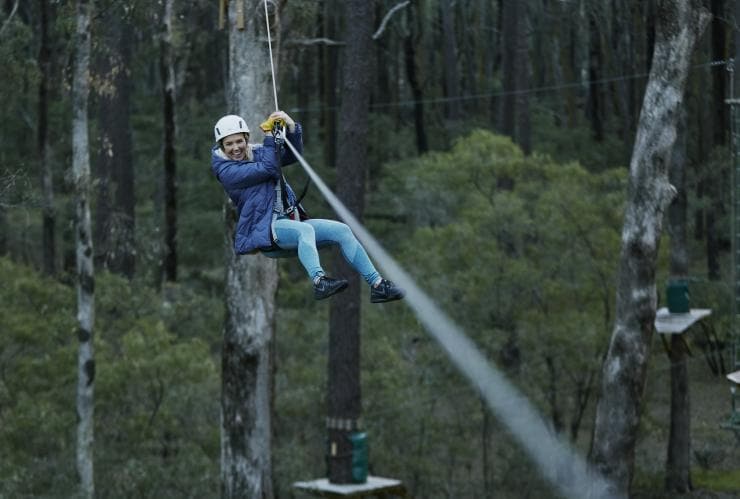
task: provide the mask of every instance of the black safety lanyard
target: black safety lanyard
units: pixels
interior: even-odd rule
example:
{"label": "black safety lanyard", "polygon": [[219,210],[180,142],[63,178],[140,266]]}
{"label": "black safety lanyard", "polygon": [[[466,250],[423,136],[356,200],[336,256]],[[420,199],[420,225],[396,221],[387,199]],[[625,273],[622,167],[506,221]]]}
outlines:
{"label": "black safety lanyard", "polygon": [[280,168],[280,185],[283,208],[285,213],[291,213],[293,208],[297,208],[307,193],[311,182],[310,177],[307,181],[300,195],[297,197],[293,206],[290,205],[289,200],[285,178],[284,174],[282,172],[282,154],[284,146],[283,141],[288,139],[279,138],[277,133],[281,130],[277,127],[273,129],[273,137],[275,138],[277,161]]}

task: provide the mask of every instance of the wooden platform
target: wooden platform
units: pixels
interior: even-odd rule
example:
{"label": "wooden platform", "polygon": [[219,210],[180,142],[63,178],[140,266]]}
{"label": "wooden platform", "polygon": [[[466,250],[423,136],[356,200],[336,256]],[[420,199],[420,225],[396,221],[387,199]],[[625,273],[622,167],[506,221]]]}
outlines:
{"label": "wooden platform", "polygon": [[330,498],[363,498],[367,497],[390,498],[398,497],[407,498],[406,490],[401,481],[382,477],[368,476],[367,481],[361,484],[335,484],[330,482],[325,478],[310,481],[293,483],[293,487],[306,493],[314,496]]}
{"label": "wooden platform", "polygon": [[687,313],[670,313],[665,306],[657,311],[654,324],[657,332],[661,334],[665,334],[669,335],[676,334],[681,334],[697,322],[711,314],[711,309],[692,309]]}

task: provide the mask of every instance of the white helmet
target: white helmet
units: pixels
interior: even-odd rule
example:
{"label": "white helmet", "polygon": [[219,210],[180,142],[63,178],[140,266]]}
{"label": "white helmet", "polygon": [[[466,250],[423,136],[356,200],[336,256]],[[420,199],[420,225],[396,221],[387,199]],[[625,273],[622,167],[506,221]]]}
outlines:
{"label": "white helmet", "polygon": [[238,133],[245,133],[249,134],[250,132],[244,120],[239,115],[226,115],[219,119],[214,127],[214,131],[215,139],[217,142],[227,136]]}

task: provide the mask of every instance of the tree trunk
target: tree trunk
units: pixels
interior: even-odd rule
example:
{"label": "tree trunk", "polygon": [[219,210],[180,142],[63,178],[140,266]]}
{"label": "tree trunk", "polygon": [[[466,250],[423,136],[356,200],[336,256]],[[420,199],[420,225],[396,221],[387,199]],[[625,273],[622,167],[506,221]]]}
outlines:
{"label": "tree trunk", "polygon": [[[735,61],[739,61],[740,51],[740,29],[736,28],[732,30],[733,36],[733,46],[734,52],[733,56]],[[740,26],[740,2],[736,0],[732,3],[733,5],[732,11],[734,16],[734,26]],[[731,90],[733,98],[740,98],[740,78],[736,76],[732,79],[733,87]]]}
{"label": "tree trunk", "polygon": [[670,361],[671,385],[671,416],[666,468],[665,485],[666,491],[671,492],[685,493],[693,490],[690,472],[691,457],[690,424],[690,406],[686,351],[686,346],[682,335],[675,334],[671,336],[669,357]]}
{"label": "tree trunk", "polygon": [[[723,64],[712,68],[713,108],[713,145],[718,146],[726,145],[729,126],[728,110],[725,101],[727,97],[726,87],[727,67]],[[710,0],[712,17],[711,26],[711,61],[724,61],[728,58],[726,26],[728,22],[724,8],[725,0]]]}
{"label": "tree trunk", "polygon": [[[553,107],[554,113],[553,118],[555,126],[559,128],[564,127],[565,123],[567,93],[565,87],[563,64],[561,54],[562,49],[561,36],[561,23],[555,22],[545,24],[546,34],[542,43],[542,60],[548,60],[549,53],[549,63],[551,83],[554,87],[563,89],[561,98],[556,98],[553,103]],[[560,18],[560,7],[556,7],[557,2],[549,2],[549,15],[556,19]],[[544,74],[543,78],[544,83],[548,81],[548,75]]]}
{"label": "tree trunk", "polygon": [[[560,60],[562,61],[563,77],[563,82],[575,82],[579,77],[579,66],[575,48],[578,44],[578,30],[574,23],[564,23],[566,27],[562,30],[565,43],[562,44]],[[567,126],[574,129],[578,120],[578,113],[577,92],[573,88],[563,85],[562,98],[566,108]],[[560,16],[565,18],[574,15],[567,5],[557,2]]]}
{"label": "tree trunk", "polygon": [[[460,89],[459,76],[457,64],[458,52],[455,36],[454,19],[454,10],[452,4],[452,0],[440,0],[442,33],[444,80],[445,96],[449,99],[456,99],[460,97]],[[460,108],[461,102],[456,100],[448,100],[446,107],[446,118],[450,120],[458,120],[460,117]]]}
{"label": "tree trunk", "polygon": [[[226,249],[227,271],[225,292],[226,312],[222,358],[222,394],[221,469],[222,498],[273,498],[271,450],[271,409],[272,371],[270,362],[274,325],[275,301],[278,279],[276,261],[262,256],[239,256],[234,253],[233,245],[234,215],[232,207],[226,206]],[[265,23],[261,0],[238,0],[229,3],[229,74],[227,94],[227,112],[241,115],[257,133],[257,127],[272,110],[272,100],[269,53],[265,42]],[[237,28],[237,14],[240,10],[245,13],[243,31]]]}
{"label": "tree trunk", "polygon": [[429,150],[426,130],[424,114],[423,92],[420,84],[417,70],[416,55],[415,47],[419,40],[416,16],[418,15],[416,6],[412,4],[407,8],[407,20],[408,32],[404,39],[404,58],[408,83],[411,89],[414,106],[414,123],[417,151],[421,155]]}
{"label": "tree trunk", "polygon": [[7,216],[6,212],[6,208],[0,202],[0,256],[5,256],[8,251],[8,239],[7,235],[9,231]]}
{"label": "tree trunk", "polygon": [[687,207],[686,176],[687,152],[686,119],[686,110],[682,108],[677,122],[676,143],[672,154],[669,173],[669,182],[676,188],[677,194],[670,206],[667,229],[670,239],[670,276],[687,277],[689,272],[689,261],[687,241]]}
{"label": "tree trunk", "polygon": [[[722,181],[716,173],[716,169],[707,173],[707,187],[709,202],[706,212],[707,272],[709,280],[719,280],[721,276],[720,261],[720,244],[717,224],[723,210],[719,192]],[[726,139],[729,122],[727,113],[725,80],[727,75],[726,66],[712,67],[712,98],[713,102],[712,123],[713,148],[724,148],[726,144]],[[723,60],[727,58],[725,25],[727,21],[725,17],[724,0],[711,0],[711,11],[712,15],[711,30],[711,56],[714,61]]]}
{"label": "tree trunk", "polygon": [[[685,341],[681,335],[675,334],[671,336],[669,356],[671,368],[671,394],[670,429],[666,464],[665,487],[668,492],[686,493],[692,489],[690,470],[690,402]],[[677,194],[669,209],[667,230],[670,237],[670,276],[675,277],[688,277],[689,263],[686,238],[687,224],[687,200],[685,180],[686,152],[686,125],[685,110],[681,110],[677,125],[677,135],[670,166],[669,176],[670,182],[677,190]]]}
{"label": "tree trunk", "polygon": [[518,17],[519,27],[517,31],[517,57],[516,68],[517,80],[516,87],[517,91],[516,102],[516,129],[515,140],[525,154],[530,154],[532,149],[531,142],[531,121],[528,89],[532,77],[529,44],[528,10],[526,5],[521,5]]}
{"label": "tree trunk", "polygon": [[[630,2],[623,0],[613,0],[613,52],[617,60],[620,74],[631,75],[636,73],[635,60],[635,51],[631,26],[632,15]],[[621,140],[625,146],[625,155],[628,151],[629,143],[634,120],[633,113],[633,107],[634,79],[620,79],[615,82],[616,92],[616,103],[621,124],[619,134]]]}
{"label": "tree trunk", "polygon": [[[374,40],[373,47],[375,54],[373,56],[377,62],[377,66],[378,70],[375,75],[375,83],[370,87],[373,91],[370,102],[377,103],[399,102],[399,75],[395,70],[398,66],[397,47],[395,39],[389,39],[392,37],[381,36]],[[394,127],[401,127],[399,106],[390,106],[384,109],[384,110]],[[374,14],[375,18],[382,19],[384,5],[380,2],[375,2]]]}
{"label": "tree trunk", "polygon": [[96,44],[97,55],[96,59],[99,126],[100,139],[97,166],[99,185],[95,227],[96,247],[96,264],[132,279],[135,270],[134,215],[134,181],[131,126],[130,121],[130,73],[133,29],[128,13],[123,12],[123,7],[110,7],[119,10],[99,24],[101,43]]}
{"label": "tree trunk", "polygon": [[[498,60],[497,33],[498,30],[494,29],[498,15],[497,3],[490,0],[480,0],[481,7],[480,32],[485,34],[484,41],[482,59],[484,79],[483,86],[485,92],[490,92],[494,85],[495,81],[495,71]],[[486,107],[483,101],[477,102],[482,117],[488,108],[492,124],[496,124],[495,115],[495,97],[491,96]]]}
{"label": "tree trunk", "polygon": [[[336,190],[339,198],[358,220],[362,221],[367,170],[367,139],[370,93],[368,82],[372,81],[374,67],[372,38],[373,18],[372,3],[365,0],[346,0],[345,5],[345,15],[346,23],[342,89],[340,111],[341,120],[337,145],[337,173]],[[352,481],[351,470],[351,444],[348,438],[350,434],[358,429],[361,409],[360,362],[360,277],[343,258],[337,258],[335,271],[349,281],[348,289],[332,299],[330,315],[329,361],[328,372],[329,480],[334,483],[348,483]]]}
{"label": "tree trunk", "polygon": [[52,163],[49,156],[48,137],[49,86],[50,80],[50,49],[48,32],[49,16],[49,5],[48,0],[40,0],[40,47],[38,61],[40,72],[38,99],[38,119],[37,144],[42,176],[42,228],[43,270],[48,275],[53,275],[56,271],[56,242],[55,238],[56,226],[56,212],[54,204],[53,177]]}
{"label": "tree trunk", "polygon": [[503,49],[502,65],[503,93],[499,128],[502,134],[511,137],[514,141],[516,132],[516,97],[515,93],[517,81],[517,48],[519,24],[519,2],[515,0],[502,0],[502,45]]}
{"label": "tree trunk", "polygon": [[176,151],[175,147],[176,133],[175,104],[176,90],[174,61],[172,41],[172,29],[174,0],[166,0],[164,5],[163,20],[163,32],[160,44],[160,72],[163,95],[163,109],[164,147],[163,156],[164,170],[165,224],[163,266],[164,281],[173,282],[177,280],[177,195],[176,172]]}
{"label": "tree trunk", "polygon": [[557,385],[558,373],[552,356],[546,355],[545,358],[545,364],[547,368],[548,378],[546,396],[550,410],[550,420],[554,431],[559,434],[562,433],[565,426],[562,412],[558,398],[558,389]]}
{"label": "tree trunk", "polygon": [[72,119],[73,175],[76,203],[75,231],[76,237],[77,295],[77,312],[79,349],[78,354],[78,376],[76,410],[78,423],[77,432],[77,469],[80,481],[80,497],[91,498],[95,495],[93,472],[93,425],[95,365],[93,347],[94,305],[94,276],[89,197],[90,183],[88,132],[88,111],[90,42],[90,17],[91,3],[86,0],[78,0],[76,19],[75,61],[73,70],[72,107]]}
{"label": "tree trunk", "polygon": [[709,18],[698,1],[661,0],[658,4],[656,45],[640,118],[631,162],[628,195],[618,273],[615,323],[609,349],[603,367],[601,396],[597,408],[591,458],[596,467],[611,481],[616,495],[627,496],[633,472],[635,446],[656,306],[655,270],[664,212],[675,193],[668,181],[668,167],[676,132],[676,126],[692,51]]}
{"label": "tree trunk", "polygon": [[[460,60],[464,63],[464,76],[460,82],[461,92],[461,96],[473,97],[460,102],[459,108],[466,113],[475,114],[478,108],[477,96],[479,92],[478,89],[478,64],[477,55],[485,50],[478,48],[479,42],[485,43],[483,35],[484,31],[476,30],[478,35],[474,37],[470,36],[464,36],[460,44],[461,48]],[[459,20],[457,26],[464,26],[470,29],[477,29],[476,23],[481,22],[483,12],[477,9],[478,6],[471,3],[465,7],[461,6],[459,2],[456,2],[458,10],[456,15]]]}
{"label": "tree trunk", "polygon": [[652,66],[653,56],[655,49],[657,25],[657,10],[658,8],[657,3],[661,0],[647,0],[644,4],[644,11],[643,15],[646,20],[645,28],[646,58],[646,65],[645,70],[650,73]]}
{"label": "tree trunk", "polygon": [[488,408],[484,399],[480,399],[482,417],[481,430],[482,461],[481,463],[483,483],[483,497],[488,498],[494,497],[493,484],[493,474],[491,445],[493,432],[491,412]]}
{"label": "tree trunk", "polygon": [[592,136],[596,142],[603,142],[605,137],[603,121],[603,117],[601,87],[599,81],[601,77],[601,32],[599,20],[597,18],[597,13],[593,11],[593,6],[588,14],[589,44],[589,55],[588,64],[589,86],[587,109],[587,113],[591,124]]}
{"label": "tree trunk", "polygon": [[[493,61],[490,66],[492,78],[496,73],[495,68],[501,67],[502,75],[506,73],[503,70],[503,62],[505,58],[506,47],[504,43],[504,0],[496,0],[495,19],[494,42],[492,54]],[[503,98],[499,97],[497,92],[494,92],[490,101],[490,120],[493,128],[502,131],[503,102]],[[493,86],[495,80],[491,80],[491,86]]]}
{"label": "tree trunk", "polygon": [[[323,131],[324,161],[330,166],[336,166],[336,149],[335,145],[337,134],[337,81],[338,53],[337,48],[329,45],[322,45],[320,49],[321,75],[320,89],[322,106],[321,113],[321,130]],[[333,14],[339,9],[334,0],[323,0],[324,4],[322,19],[323,37],[330,39],[335,39],[337,34],[336,22],[337,16]]]}

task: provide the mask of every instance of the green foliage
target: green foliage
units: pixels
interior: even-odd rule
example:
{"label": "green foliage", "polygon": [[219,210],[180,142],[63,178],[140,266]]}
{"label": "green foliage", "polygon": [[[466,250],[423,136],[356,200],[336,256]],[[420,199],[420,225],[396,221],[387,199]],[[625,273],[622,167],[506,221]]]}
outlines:
{"label": "green foliage", "polygon": [[[0,80],[0,101],[4,103],[0,111],[0,164],[5,163],[3,160],[17,161],[23,154],[24,145],[30,146],[33,142],[34,126],[30,123],[25,123],[15,117],[27,114],[26,109],[35,103],[35,95],[27,93],[21,93],[17,90],[28,87],[35,88],[38,82],[39,72],[36,65],[35,45],[31,43],[33,34],[31,28],[20,21],[17,15],[10,22],[0,37],[0,65],[3,69],[3,76]],[[0,26],[7,21],[4,16],[0,16]]]}
{"label": "green foliage", "polygon": [[[547,415],[558,411],[563,417],[550,423],[573,436],[583,436],[593,404],[600,359],[608,339],[626,176],[622,169],[593,174],[574,164],[559,164],[544,156],[525,157],[510,140],[478,130],[458,141],[450,152],[433,152],[421,158],[390,163],[384,168],[369,204],[374,207],[372,229],[421,283],[464,328],[491,359],[502,367]],[[363,413],[370,438],[370,469],[376,475],[401,477],[416,497],[434,497],[445,487],[458,497],[480,497],[483,473],[499,493],[522,491],[548,498],[548,486],[531,476],[531,463],[423,330],[408,308],[397,305],[364,307],[362,330]],[[287,483],[323,474],[323,427],[326,348],[325,308],[310,303],[304,274],[290,274],[291,262],[281,262],[282,274],[277,338],[276,447],[276,486],[287,494]],[[481,469],[484,448],[488,456],[488,469]]]}
{"label": "green foliage", "polygon": [[540,404],[546,413],[560,412],[563,418],[551,422],[563,431],[570,424],[573,437],[577,436],[584,408],[579,403],[593,399],[597,374],[611,326],[614,289],[613,276],[618,254],[626,174],[625,170],[607,170],[594,175],[576,164],[559,164],[542,155],[527,157],[508,139],[478,130],[458,141],[449,153],[436,152],[415,160],[390,164],[378,197],[401,223],[394,229],[401,243],[402,259],[427,288],[491,357],[510,368],[516,382]]}
{"label": "green foliage", "polygon": [[598,172],[621,166],[625,166],[629,163],[631,151],[630,145],[621,140],[615,133],[608,133],[604,140],[598,141],[594,139],[592,129],[585,123],[572,126],[565,126],[562,122],[565,118],[542,106],[536,106],[532,115],[533,127],[533,143],[538,152],[549,155],[559,161],[570,161],[575,158],[590,171]]}
{"label": "green foliage", "polygon": [[709,470],[695,469],[692,476],[694,484],[697,488],[707,489],[711,491],[736,493],[740,488],[740,470],[723,471],[719,470]]}
{"label": "green foliage", "polygon": [[0,314],[2,326],[0,337],[0,446],[3,450],[3,457],[0,461],[0,496],[15,497],[15,493],[38,494],[69,483],[70,470],[67,462],[73,462],[74,446],[69,437],[75,425],[74,392],[76,360],[73,342],[75,327],[75,311],[73,294],[60,284],[47,279],[40,279],[26,268],[12,264],[8,259],[0,258],[0,273],[3,277],[3,285],[0,289]]}
{"label": "green foliage", "polygon": [[[501,102],[501,72],[489,56],[498,43],[494,29],[477,38],[457,29],[463,82],[463,123],[447,120],[438,2],[418,2],[395,14],[377,45],[393,96],[375,90],[368,131],[368,225],[434,297],[533,400],[558,430],[577,433],[584,446],[599,362],[610,328],[625,181],[623,166],[629,162],[631,133],[613,115],[622,91],[615,80],[604,87],[604,141],[596,141],[585,119],[585,89],[558,88],[529,94],[534,155],[527,157],[508,139],[474,128],[488,126]],[[93,43],[101,24],[130,15],[136,40],[131,70],[136,206],[137,278],[131,283],[102,273],[97,276],[96,480],[100,497],[213,497],[218,493],[218,360],[221,338],[223,270],[223,192],[209,170],[212,123],[225,109],[224,80],[228,73],[227,35],[216,29],[217,7],[209,0],[178,3],[173,35],[177,72],[178,284],[161,286],[163,199],[161,92],[158,61],[161,5],[137,0],[100,2],[93,24]],[[41,233],[39,163],[35,156],[38,82],[38,5],[28,2],[7,27],[0,41],[0,99],[0,235],[16,263],[0,258],[0,483],[0,497],[71,497],[74,491],[76,349],[74,289],[34,273],[39,263]],[[533,477],[531,465],[403,304],[362,308],[363,410],[370,435],[372,473],[402,478],[418,497],[479,497],[485,475],[499,495],[547,497],[549,488]],[[323,475],[328,305],[314,303],[305,273],[295,260],[281,261],[276,347],[274,485],[287,498],[293,481]],[[300,42],[317,36],[341,40],[342,16],[316,1],[292,0],[281,13],[280,103],[308,103],[298,117],[306,123],[306,157],[331,187],[336,172],[323,162],[325,130],[332,72],[326,56],[341,48]],[[75,2],[52,2],[52,77],[49,124],[57,213],[58,260],[73,261],[73,205],[66,182],[71,161],[69,83],[72,61]],[[708,134],[720,124],[707,125],[704,119],[688,119],[690,209],[718,208],[719,233],[729,233],[729,184],[726,151],[719,147],[707,155]],[[532,87],[548,86],[559,69],[566,84],[582,78],[567,61],[577,60],[584,33],[570,7],[531,11],[533,26],[561,19],[569,37],[535,29],[534,48],[555,40],[570,57],[554,58],[533,69]],[[431,153],[416,159],[411,105],[396,103],[410,97],[403,65],[403,37],[412,32]],[[727,345],[731,309],[729,275],[722,281],[691,282],[692,305],[711,308],[721,347]],[[691,118],[698,107],[709,109],[708,68],[692,69],[696,95],[685,101]],[[481,26],[495,26],[499,8],[482,2],[458,17],[458,27],[477,17]],[[335,217],[315,188],[305,201],[313,217]],[[705,242],[689,240],[693,275],[702,273]],[[90,99],[92,166],[96,155],[96,100]],[[658,285],[662,289],[668,245],[661,245]],[[302,185],[303,173],[298,168],[286,171],[295,189]],[[722,488],[719,477],[698,477],[702,486]],[[656,434],[661,417],[644,421],[645,430]],[[641,47],[633,47],[639,68],[649,56]],[[695,193],[708,182],[721,185],[717,192]],[[378,2],[377,14],[386,13],[396,2]],[[621,70],[611,62],[602,69],[617,76]],[[481,465],[484,447],[488,453],[489,469]]]}
{"label": "green foliage", "polygon": [[[220,331],[220,308],[186,290],[168,287],[165,300],[143,285],[103,273],[96,278],[96,320],[93,334],[96,353],[95,463],[97,488],[101,497],[171,497],[186,494],[198,497],[213,496],[218,488],[218,423],[219,391],[217,357],[212,346]],[[75,489],[75,397],[77,370],[76,310],[74,289],[38,276],[28,268],[0,258],[0,268],[5,284],[0,291],[0,317],[4,317],[0,346],[0,444],[4,451],[0,466],[0,496],[19,497],[72,496]]]}

